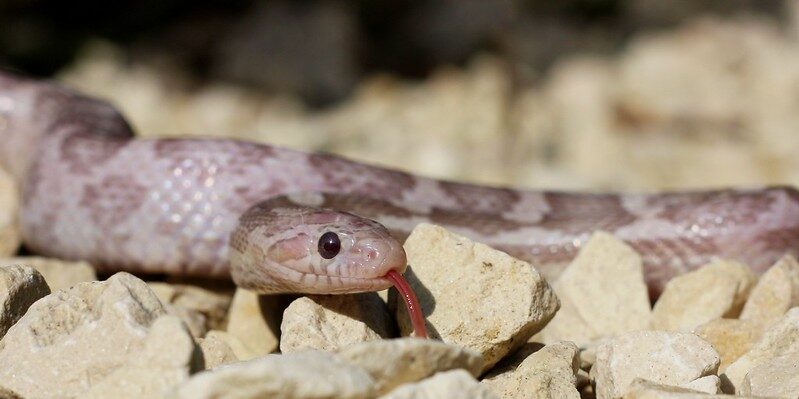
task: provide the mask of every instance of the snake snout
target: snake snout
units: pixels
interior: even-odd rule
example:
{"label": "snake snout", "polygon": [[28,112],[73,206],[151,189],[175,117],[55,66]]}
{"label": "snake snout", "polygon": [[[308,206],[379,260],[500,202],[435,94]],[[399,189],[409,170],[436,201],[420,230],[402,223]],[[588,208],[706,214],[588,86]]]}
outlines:
{"label": "snake snout", "polygon": [[353,277],[366,278],[376,278],[384,276],[391,270],[397,270],[400,274],[404,272],[407,266],[407,258],[404,250],[399,242],[390,237],[380,238],[364,238],[357,241],[350,250],[349,265],[349,269]]}

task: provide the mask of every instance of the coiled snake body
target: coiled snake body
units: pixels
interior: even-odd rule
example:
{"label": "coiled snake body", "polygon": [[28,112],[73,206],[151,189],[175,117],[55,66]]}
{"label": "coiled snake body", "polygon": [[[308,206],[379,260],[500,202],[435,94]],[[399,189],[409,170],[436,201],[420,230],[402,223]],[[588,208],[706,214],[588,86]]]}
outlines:
{"label": "coiled snake body", "polygon": [[419,222],[435,223],[532,263],[553,278],[596,230],[609,231],[635,248],[643,256],[646,279],[655,292],[670,278],[719,257],[737,259],[761,270],[786,253],[796,254],[799,247],[799,194],[790,188],[626,195],[522,191],[433,180],[328,155],[312,154],[239,141],[202,139],[136,139],[123,117],[112,106],[51,84],[0,73],[0,162],[21,182],[24,197],[20,220],[26,246],[37,253],[69,259],[86,259],[104,269],[220,277],[232,275],[237,284],[265,292],[338,293],[381,289],[391,285],[384,277],[389,270],[404,271],[405,257],[399,242]]}

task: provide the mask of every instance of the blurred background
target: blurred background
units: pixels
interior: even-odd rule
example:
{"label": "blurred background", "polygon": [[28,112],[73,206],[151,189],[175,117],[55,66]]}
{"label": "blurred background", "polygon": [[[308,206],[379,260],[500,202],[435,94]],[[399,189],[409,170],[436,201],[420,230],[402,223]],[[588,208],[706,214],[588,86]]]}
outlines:
{"label": "blurred background", "polygon": [[313,151],[325,151],[431,176],[491,184],[560,189],[644,190],[799,183],[799,1],[745,0],[700,1],[608,0],[523,1],[519,0],[272,1],[142,0],[65,2],[56,0],[0,0],[0,68],[57,80],[82,91],[107,99],[119,107],[142,136],[202,136],[235,137]]}

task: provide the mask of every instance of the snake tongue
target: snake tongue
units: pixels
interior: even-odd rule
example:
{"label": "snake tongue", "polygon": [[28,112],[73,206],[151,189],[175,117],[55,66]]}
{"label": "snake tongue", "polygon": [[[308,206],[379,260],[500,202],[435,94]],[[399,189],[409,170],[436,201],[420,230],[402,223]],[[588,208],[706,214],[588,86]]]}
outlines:
{"label": "snake tongue", "polygon": [[390,270],[385,276],[394,286],[397,289],[404,299],[408,313],[409,314],[415,335],[420,338],[428,338],[426,326],[423,314],[416,296],[414,292],[408,283],[398,271],[394,270]]}

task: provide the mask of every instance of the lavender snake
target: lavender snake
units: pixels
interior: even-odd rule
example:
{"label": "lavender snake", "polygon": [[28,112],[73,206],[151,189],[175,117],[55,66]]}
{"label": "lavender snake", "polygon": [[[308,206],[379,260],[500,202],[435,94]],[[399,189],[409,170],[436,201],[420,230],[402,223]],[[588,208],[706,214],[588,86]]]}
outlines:
{"label": "lavender snake", "polygon": [[55,85],[0,72],[0,161],[24,188],[20,222],[26,247],[38,253],[68,259],[86,259],[104,270],[233,278],[240,286],[263,292],[341,293],[384,289],[392,284],[384,277],[391,269],[401,273],[407,267],[400,241],[420,222],[434,223],[528,261],[554,279],[595,230],[605,230],[628,243],[642,255],[647,283],[655,293],[672,277],[720,257],[740,260],[761,271],[787,252],[796,255],[799,247],[799,192],[786,187],[649,194],[599,194],[527,191],[440,181],[321,154],[311,154],[254,143],[213,139],[136,139],[126,120],[111,105]]}

